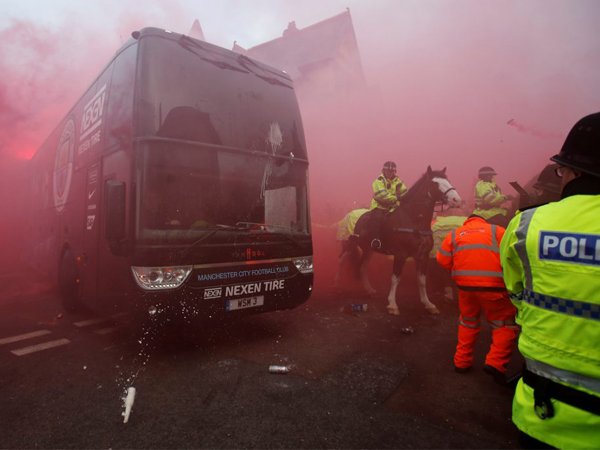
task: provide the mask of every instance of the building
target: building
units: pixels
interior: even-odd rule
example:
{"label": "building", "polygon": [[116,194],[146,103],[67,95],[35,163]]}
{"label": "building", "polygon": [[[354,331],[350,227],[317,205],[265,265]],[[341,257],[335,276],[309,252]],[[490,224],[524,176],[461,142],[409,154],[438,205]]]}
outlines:
{"label": "building", "polygon": [[233,50],[278,68],[286,71],[293,79],[300,96],[314,95],[325,96],[361,91],[366,87],[356,38],[349,9],[342,13],[301,29],[297,28],[294,21],[290,22],[280,37],[247,49],[234,42]]}

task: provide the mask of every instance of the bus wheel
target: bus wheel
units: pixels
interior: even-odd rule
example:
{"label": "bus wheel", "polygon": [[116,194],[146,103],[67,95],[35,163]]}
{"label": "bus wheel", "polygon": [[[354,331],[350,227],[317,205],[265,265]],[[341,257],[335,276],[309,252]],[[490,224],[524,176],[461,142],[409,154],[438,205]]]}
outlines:
{"label": "bus wheel", "polygon": [[67,249],[64,253],[60,262],[58,279],[59,291],[63,307],[67,311],[71,312],[77,310],[79,305],[78,298],[78,280],[77,267],[73,256],[70,250]]}

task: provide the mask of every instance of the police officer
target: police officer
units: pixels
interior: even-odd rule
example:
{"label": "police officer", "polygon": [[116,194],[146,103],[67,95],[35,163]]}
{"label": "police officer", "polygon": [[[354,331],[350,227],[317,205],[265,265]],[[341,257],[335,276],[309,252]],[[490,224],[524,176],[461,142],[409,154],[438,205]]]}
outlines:
{"label": "police officer", "polygon": [[392,211],[399,205],[399,201],[406,193],[408,189],[401,179],[396,174],[396,164],[392,161],[388,161],[383,164],[382,172],[375,180],[372,184],[373,195],[371,204],[370,223],[369,230],[375,238],[371,241],[371,246],[376,249],[381,248],[381,242],[379,238],[380,232],[381,224],[386,213]]}
{"label": "police officer", "polygon": [[484,166],[479,169],[478,174],[479,179],[475,187],[475,207],[473,214],[480,216],[490,223],[506,227],[508,221],[507,214],[508,212],[506,208],[502,207],[502,204],[512,199],[512,197],[502,194],[500,187],[495,182],[495,177],[497,173],[492,167]]}
{"label": "police officer", "polygon": [[550,159],[558,164],[557,173],[562,179],[561,200],[524,211],[510,221],[501,245],[501,259],[506,287],[517,310],[517,321],[522,327],[519,344],[526,366],[515,390],[512,420],[520,431],[523,446],[540,448],[546,445],[561,448],[600,448],[600,112],[579,119],[568,135],[560,152]]}

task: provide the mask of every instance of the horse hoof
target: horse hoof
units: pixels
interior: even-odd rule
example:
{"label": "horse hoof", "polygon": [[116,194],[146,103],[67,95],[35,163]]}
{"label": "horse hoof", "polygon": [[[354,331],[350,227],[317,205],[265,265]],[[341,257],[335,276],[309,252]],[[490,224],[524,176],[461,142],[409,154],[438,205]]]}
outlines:
{"label": "horse hoof", "polygon": [[398,307],[388,306],[387,308],[388,314],[396,316],[398,316],[400,315]]}
{"label": "horse hoof", "polygon": [[434,305],[430,306],[425,307],[426,311],[433,315],[435,315],[440,314],[440,310]]}

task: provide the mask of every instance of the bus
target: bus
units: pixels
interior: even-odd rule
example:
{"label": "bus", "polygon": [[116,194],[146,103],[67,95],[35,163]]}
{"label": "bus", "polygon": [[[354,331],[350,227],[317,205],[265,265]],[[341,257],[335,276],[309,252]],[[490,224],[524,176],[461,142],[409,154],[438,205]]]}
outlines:
{"label": "bus", "polygon": [[134,32],[34,155],[31,160],[28,237],[28,257],[34,267],[55,280],[65,310],[81,307],[108,314],[124,311],[193,311],[196,317],[235,316],[293,308],[308,300],[313,286],[312,240],[309,211],[307,151],[300,112],[292,81],[286,73],[229,50],[166,30],[146,28]]}

